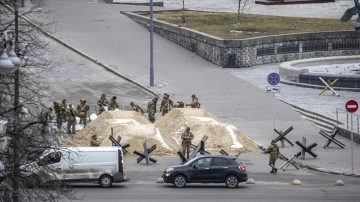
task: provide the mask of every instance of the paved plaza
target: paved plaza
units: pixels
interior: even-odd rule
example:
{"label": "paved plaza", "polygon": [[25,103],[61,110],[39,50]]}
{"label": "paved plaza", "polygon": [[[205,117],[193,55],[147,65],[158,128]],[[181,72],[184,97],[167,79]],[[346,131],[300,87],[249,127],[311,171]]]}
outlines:
{"label": "paved plaza", "polygon": [[[278,71],[279,63],[238,69],[224,69],[211,63],[157,35],[154,35],[154,50],[155,86],[149,86],[149,31],[119,12],[122,11],[149,10],[147,6],[140,6],[117,4],[107,4],[102,1],[79,0],[75,2],[70,0],[55,0],[48,2],[46,8],[54,11],[49,18],[57,21],[54,35],[63,41],[70,44],[75,48],[103,63],[124,76],[160,94],[167,92],[174,101],[189,101],[191,94],[195,93],[205,108],[223,121],[236,127],[260,145],[267,147],[272,139],[276,137],[273,131],[273,122],[280,131],[293,125],[294,129],[287,137],[293,141],[300,140],[303,136],[307,138],[309,144],[316,142],[319,146],[313,150],[319,155],[317,159],[307,156],[307,160],[300,160],[304,165],[334,171],[339,173],[360,174],[360,146],[353,144],[354,158],[354,169],[351,169],[350,152],[350,141],[339,136],[339,140],[347,145],[344,150],[334,146],[329,149],[323,149],[326,139],[318,134],[319,130],[317,125],[305,119],[286,102],[305,109],[334,118],[337,109],[344,109],[345,102],[349,99],[359,100],[359,92],[339,92],[341,96],[337,98],[328,92],[319,97],[319,89],[303,88],[281,84],[281,93],[275,95],[277,101],[274,101],[272,94],[266,93],[266,78],[269,73]],[[251,4],[249,12],[254,13],[274,15],[286,15],[331,18],[339,18],[346,9],[353,6],[353,1],[337,1],[334,3],[303,5],[268,6]],[[300,150],[296,144],[294,147],[281,148],[282,153],[290,156]],[[196,1],[186,1],[186,8],[202,10]],[[155,9],[174,9],[179,5],[169,1],[164,1],[164,8]],[[213,7],[209,4],[203,7],[212,8],[216,11],[230,11],[218,5]],[[137,96],[137,102],[144,105],[148,101],[148,97]],[[259,153],[257,158],[252,155],[250,160],[263,159],[264,155]],[[273,103],[275,103],[275,115],[274,112]],[[133,91],[131,97],[136,95]]]}

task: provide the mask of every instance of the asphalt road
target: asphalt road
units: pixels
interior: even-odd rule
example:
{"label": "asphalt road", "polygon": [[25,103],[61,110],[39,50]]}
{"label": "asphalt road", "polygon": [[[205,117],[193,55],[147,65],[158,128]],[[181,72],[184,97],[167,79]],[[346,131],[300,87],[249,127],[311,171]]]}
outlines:
{"label": "asphalt road", "polygon": [[149,202],[168,201],[219,201],[223,200],[230,201],[273,202],[284,201],[334,201],[338,202],[345,201],[354,201],[358,200],[359,193],[353,190],[360,189],[359,179],[351,177],[342,178],[347,182],[345,186],[335,186],[334,183],[339,178],[338,176],[315,173],[302,176],[302,185],[291,185],[292,180],[298,178],[298,175],[288,174],[274,175],[266,173],[249,173],[249,177],[257,179],[255,184],[247,184],[243,183],[236,189],[227,189],[224,184],[190,184],[186,187],[181,189],[175,188],[170,184],[156,183],[156,179],[160,177],[162,171],[130,171],[126,173],[132,180],[129,182],[114,185],[112,188],[106,189],[99,188],[98,186],[84,185],[73,186],[77,193],[77,197],[89,202],[108,201],[145,201]]}

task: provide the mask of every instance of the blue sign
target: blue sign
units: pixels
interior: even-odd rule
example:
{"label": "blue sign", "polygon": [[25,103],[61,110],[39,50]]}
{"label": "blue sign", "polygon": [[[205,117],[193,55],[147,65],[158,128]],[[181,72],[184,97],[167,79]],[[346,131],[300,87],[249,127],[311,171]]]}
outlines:
{"label": "blue sign", "polygon": [[268,83],[271,85],[277,85],[280,81],[280,77],[278,73],[272,72],[274,73],[270,73],[267,78]]}

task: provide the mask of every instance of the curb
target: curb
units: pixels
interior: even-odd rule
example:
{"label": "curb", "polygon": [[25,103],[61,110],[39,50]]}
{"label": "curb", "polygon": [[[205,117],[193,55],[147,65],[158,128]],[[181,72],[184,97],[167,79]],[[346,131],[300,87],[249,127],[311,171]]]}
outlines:
{"label": "curb", "polygon": [[[304,168],[309,170],[318,172],[323,173],[335,175],[340,175],[354,177],[360,177],[360,174],[348,173],[334,171],[328,170],[330,169],[321,168],[309,165],[303,164],[301,162],[297,161],[292,161],[295,162],[299,167]],[[267,149],[260,145],[258,145],[258,147],[261,151],[265,151]]]}

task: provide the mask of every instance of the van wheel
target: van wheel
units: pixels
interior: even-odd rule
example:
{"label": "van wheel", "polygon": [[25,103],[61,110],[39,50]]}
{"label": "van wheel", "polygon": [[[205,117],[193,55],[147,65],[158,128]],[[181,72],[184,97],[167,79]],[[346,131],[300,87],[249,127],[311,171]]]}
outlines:
{"label": "van wheel", "polygon": [[176,188],[182,188],[186,186],[186,179],[184,175],[176,175],[173,180],[173,183]]}
{"label": "van wheel", "polygon": [[99,183],[102,188],[107,188],[112,186],[113,181],[111,176],[107,175],[104,175],[99,178]]}
{"label": "van wheel", "polygon": [[226,177],[225,183],[228,188],[234,188],[238,187],[239,182],[238,178],[234,175],[230,175]]}

